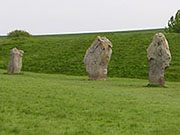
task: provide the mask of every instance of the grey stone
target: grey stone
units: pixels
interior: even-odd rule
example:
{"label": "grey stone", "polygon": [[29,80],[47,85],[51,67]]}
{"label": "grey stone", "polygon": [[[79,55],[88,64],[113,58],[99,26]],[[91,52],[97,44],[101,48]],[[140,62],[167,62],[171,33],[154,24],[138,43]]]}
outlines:
{"label": "grey stone", "polygon": [[17,74],[21,72],[22,64],[22,59],[24,52],[25,51],[19,50],[16,48],[14,48],[10,50],[10,57],[8,65],[8,74]]}
{"label": "grey stone", "polygon": [[160,33],[156,34],[155,34],[152,42],[148,48],[147,50],[147,54],[149,65],[149,84],[152,85],[156,85],[165,86],[164,72],[167,67],[169,67],[169,66],[171,59],[171,54],[169,48],[168,42],[165,37],[164,34]]}
{"label": "grey stone", "polygon": [[111,57],[112,51],[112,44],[106,37],[102,37],[98,36],[96,39],[88,49],[86,52],[84,59],[84,63],[86,67],[86,70],[89,75],[89,79],[92,80],[106,80],[107,74],[107,70],[109,62]]}

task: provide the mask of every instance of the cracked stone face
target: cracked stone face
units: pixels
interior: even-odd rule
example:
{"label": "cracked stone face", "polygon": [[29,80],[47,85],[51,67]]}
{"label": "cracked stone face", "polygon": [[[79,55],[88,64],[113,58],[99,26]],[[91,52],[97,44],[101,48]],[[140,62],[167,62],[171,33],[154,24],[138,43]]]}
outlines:
{"label": "cracked stone face", "polygon": [[171,60],[171,54],[169,48],[168,42],[165,37],[164,34],[160,33],[156,34],[155,35],[152,42],[149,46],[147,50],[147,54],[149,66],[149,84],[154,85],[158,85],[165,86],[164,73],[165,69],[170,66],[169,65]]}
{"label": "cracked stone face", "polygon": [[8,74],[16,74],[21,72],[22,64],[22,59],[24,52],[25,51],[19,50],[16,48],[14,48],[10,50],[10,57],[8,65]]}
{"label": "cracked stone face", "polygon": [[107,70],[109,62],[111,57],[112,51],[112,44],[106,37],[102,37],[98,36],[96,39],[88,49],[86,52],[84,59],[84,63],[86,68],[86,70],[89,75],[89,79],[92,80],[106,80],[107,74]]}

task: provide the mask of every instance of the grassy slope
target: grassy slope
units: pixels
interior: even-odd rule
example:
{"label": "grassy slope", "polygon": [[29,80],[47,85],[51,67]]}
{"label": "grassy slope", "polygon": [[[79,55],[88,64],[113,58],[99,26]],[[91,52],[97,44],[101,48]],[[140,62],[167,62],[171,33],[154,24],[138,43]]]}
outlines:
{"label": "grassy slope", "polygon": [[[27,39],[15,40],[11,40],[3,38],[0,38],[0,68],[6,69],[8,61],[9,55],[9,50],[14,47],[16,47],[25,51],[23,62],[23,70],[26,71],[40,72],[51,73],[58,73],[72,75],[86,75],[85,68],[83,62],[83,58],[87,49],[91,44],[97,35],[103,36],[107,36],[111,40],[113,44],[113,52],[109,67],[109,76],[114,77],[142,78],[148,78],[148,65],[146,55],[146,50],[148,46],[151,42],[154,34],[160,30],[155,30],[153,31],[146,31],[124,32],[103,33],[93,34],[88,34],[66,35],[42,36],[38,36]],[[166,71],[166,79],[173,81],[180,81],[180,60],[179,62],[180,54],[180,34],[166,34],[167,38],[169,42],[173,58],[170,68]]]}
{"label": "grassy slope", "polygon": [[180,99],[179,82],[168,82],[169,88],[146,88],[147,80],[108,78],[108,81],[88,81],[86,77],[70,76],[60,75],[31,73],[25,72],[24,75],[11,75],[3,74],[5,70],[0,70],[0,135],[122,135],[169,135],[176,135],[180,134]]}

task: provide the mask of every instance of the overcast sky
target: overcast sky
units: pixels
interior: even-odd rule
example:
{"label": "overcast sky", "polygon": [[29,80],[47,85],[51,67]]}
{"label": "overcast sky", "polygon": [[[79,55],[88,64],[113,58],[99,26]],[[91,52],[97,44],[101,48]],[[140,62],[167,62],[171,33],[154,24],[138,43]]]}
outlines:
{"label": "overcast sky", "polygon": [[180,7],[180,0],[0,0],[0,35],[6,34],[11,31],[16,29],[20,29],[25,30],[33,34],[47,34],[64,33],[68,33],[90,31],[103,31],[126,30],[130,30],[156,28],[161,28],[168,24],[167,23],[170,17],[175,14]]}

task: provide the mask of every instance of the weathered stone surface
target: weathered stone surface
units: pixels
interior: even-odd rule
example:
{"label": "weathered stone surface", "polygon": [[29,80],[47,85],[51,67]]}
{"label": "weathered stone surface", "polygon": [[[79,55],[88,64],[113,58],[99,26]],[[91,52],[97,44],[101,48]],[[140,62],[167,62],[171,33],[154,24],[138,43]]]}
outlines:
{"label": "weathered stone surface", "polygon": [[20,73],[21,72],[22,64],[22,59],[24,52],[25,51],[19,50],[16,48],[14,48],[10,50],[10,57],[8,65],[8,74],[13,74]]}
{"label": "weathered stone surface", "polygon": [[149,65],[149,84],[152,85],[156,85],[165,86],[164,74],[164,70],[168,67],[171,60],[171,54],[170,52],[168,43],[165,37],[162,33],[157,33],[159,34],[155,34],[155,35],[152,42],[148,48],[147,50],[147,54]]}
{"label": "weathered stone surface", "polygon": [[112,43],[105,37],[101,37],[99,35],[86,52],[84,59],[84,62],[86,67],[86,71],[87,71],[89,75],[89,79],[92,80],[106,80],[107,74],[107,70],[109,62],[111,57],[112,51]]}

